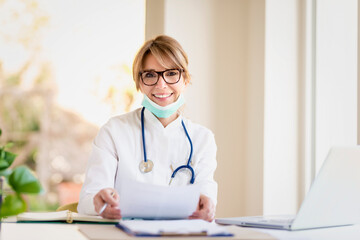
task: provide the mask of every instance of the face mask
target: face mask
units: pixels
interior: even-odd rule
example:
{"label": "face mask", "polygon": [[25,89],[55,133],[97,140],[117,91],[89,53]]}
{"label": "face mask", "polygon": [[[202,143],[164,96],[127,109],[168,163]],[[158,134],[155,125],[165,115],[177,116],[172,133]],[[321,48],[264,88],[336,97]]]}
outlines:
{"label": "face mask", "polygon": [[144,98],[142,104],[142,105],[156,116],[159,118],[167,118],[171,116],[173,114],[183,105],[185,101],[183,95],[181,94],[175,102],[168,105],[164,107],[161,106],[152,101],[144,94]]}

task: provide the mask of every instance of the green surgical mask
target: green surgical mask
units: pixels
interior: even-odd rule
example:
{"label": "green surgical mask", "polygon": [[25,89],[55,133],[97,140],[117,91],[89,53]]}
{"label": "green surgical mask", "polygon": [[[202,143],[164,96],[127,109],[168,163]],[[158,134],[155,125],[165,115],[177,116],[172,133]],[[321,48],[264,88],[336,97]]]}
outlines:
{"label": "green surgical mask", "polygon": [[173,114],[183,105],[185,101],[183,95],[181,94],[175,102],[163,107],[157,104],[151,100],[144,94],[144,98],[142,104],[142,105],[156,116],[159,118],[167,118],[171,116]]}

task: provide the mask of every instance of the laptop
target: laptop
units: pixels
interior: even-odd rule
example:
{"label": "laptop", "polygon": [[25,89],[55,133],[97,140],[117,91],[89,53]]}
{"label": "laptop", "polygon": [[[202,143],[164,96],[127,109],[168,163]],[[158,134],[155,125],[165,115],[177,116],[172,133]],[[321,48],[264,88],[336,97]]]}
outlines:
{"label": "laptop", "polygon": [[223,218],[216,219],[215,222],[221,224],[230,224],[243,226],[289,230],[300,230],[329,227],[349,225],[360,223],[360,146],[352,147],[335,147],[331,148],[323,164],[303,202],[296,216],[261,216],[245,217]]}

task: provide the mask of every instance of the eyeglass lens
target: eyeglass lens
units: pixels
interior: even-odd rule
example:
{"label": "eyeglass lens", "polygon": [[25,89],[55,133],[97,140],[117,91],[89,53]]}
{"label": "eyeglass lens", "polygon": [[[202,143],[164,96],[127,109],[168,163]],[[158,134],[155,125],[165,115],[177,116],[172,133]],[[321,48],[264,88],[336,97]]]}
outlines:
{"label": "eyeglass lens", "polygon": [[141,77],[144,84],[147,85],[155,85],[158,81],[160,77],[161,74],[166,83],[171,84],[177,83],[179,81],[180,77],[180,70],[176,69],[169,69],[171,70],[166,70],[161,72],[151,71],[146,71],[142,73],[141,72]]}

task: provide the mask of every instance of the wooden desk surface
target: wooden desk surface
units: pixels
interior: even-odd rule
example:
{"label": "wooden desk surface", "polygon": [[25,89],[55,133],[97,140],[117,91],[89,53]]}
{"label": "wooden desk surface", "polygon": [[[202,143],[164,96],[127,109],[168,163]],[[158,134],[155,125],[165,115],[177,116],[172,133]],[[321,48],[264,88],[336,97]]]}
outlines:
{"label": "wooden desk surface", "polygon": [[78,230],[78,226],[76,224],[54,223],[49,224],[47,223],[6,223],[2,223],[1,230],[1,240],[54,240],[89,240]]}
{"label": "wooden desk surface", "polygon": [[[136,238],[129,236],[113,225],[93,224],[77,224],[55,223],[8,223],[2,223],[1,236],[1,240],[76,240],[111,240],[144,239],[172,239],[181,240],[183,239],[190,240],[194,239],[199,240],[199,237],[192,237],[150,238],[149,237],[143,238]],[[235,237],[214,237],[208,238],[212,240],[224,239],[229,240],[238,239],[261,240],[267,240],[276,239],[265,233],[255,231],[249,228],[244,228],[233,226],[227,226],[230,232],[234,233]]]}
{"label": "wooden desk surface", "polygon": [[[91,240],[124,240],[135,239],[122,231],[113,226],[108,225],[106,226],[102,226],[98,225],[94,226],[88,225],[79,225],[79,230]],[[207,239],[216,240],[222,239],[231,240],[237,239],[260,240],[269,240],[276,239],[267,234],[255,231],[249,228],[244,228],[233,226],[226,226],[230,232],[234,234],[234,237],[211,237]],[[202,237],[172,237],[168,239],[185,240],[190,240],[194,239],[198,240]],[[135,238],[137,239],[167,239],[163,237],[159,238],[151,238],[147,237],[145,238]],[[106,230],[106,236],[103,234]]]}
{"label": "wooden desk surface", "polygon": [[[189,237],[153,238],[139,238],[131,237],[115,227],[114,225],[90,224],[77,224],[55,223],[8,223],[2,223],[0,240],[5,240],[114,240],[141,239],[146,240],[151,239],[194,240],[205,239],[200,237]],[[276,239],[285,240],[317,240],[321,239],[332,240],[344,239],[349,240],[360,240],[360,224],[349,226],[297,231],[271,230],[239,227],[235,226],[227,226],[230,232],[234,233],[235,237],[224,237],[218,238],[212,237],[206,239],[213,240],[221,239],[226,240],[240,239],[257,240],[265,239],[264,240]]]}

